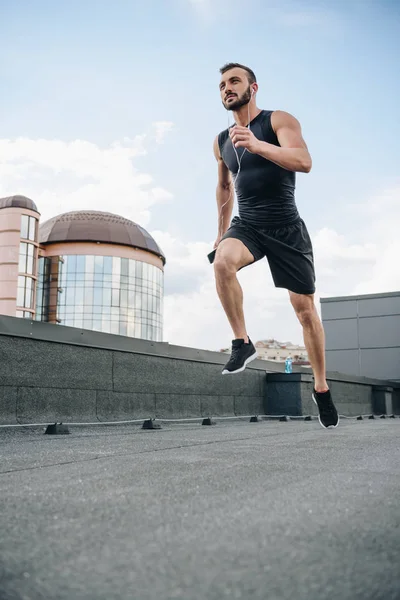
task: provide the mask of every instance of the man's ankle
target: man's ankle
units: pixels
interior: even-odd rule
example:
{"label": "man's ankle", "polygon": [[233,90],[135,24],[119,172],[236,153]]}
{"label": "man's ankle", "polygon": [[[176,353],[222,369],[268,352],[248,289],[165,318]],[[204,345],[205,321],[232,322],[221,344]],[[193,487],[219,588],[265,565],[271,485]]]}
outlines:
{"label": "man's ankle", "polygon": [[248,344],[249,343],[249,339],[248,335],[241,335],[239,336],[238,336],[234,339],[243,339],[245,344]]}
{"label": "man's ankle", "polygon": [[328,391],[329,389],[329,387],[326,382],[321,382],[323,383],[316,384],[315,382],[314,387],[314,388],[317,393],[324,393]]}

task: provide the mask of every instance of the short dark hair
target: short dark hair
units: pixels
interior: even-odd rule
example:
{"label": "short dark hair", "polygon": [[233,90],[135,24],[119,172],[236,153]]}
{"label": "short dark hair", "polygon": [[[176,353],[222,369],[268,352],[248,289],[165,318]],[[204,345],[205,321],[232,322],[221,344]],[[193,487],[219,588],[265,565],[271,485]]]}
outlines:
{"label": "short dark hair", "polygon": [[249,84],[256,83],[257,80],[255,74],[252,69],[246,66],[239,63],[228,63],[221,67],[220,69],[220,73],[223,74],[228,71],[234,68],[240,68],[246,71],[249,83]]}

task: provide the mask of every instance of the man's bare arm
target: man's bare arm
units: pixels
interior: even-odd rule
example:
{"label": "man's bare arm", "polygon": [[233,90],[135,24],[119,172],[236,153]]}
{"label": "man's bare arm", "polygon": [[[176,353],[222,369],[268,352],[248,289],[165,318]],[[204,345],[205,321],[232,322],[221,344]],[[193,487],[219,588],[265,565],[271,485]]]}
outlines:
{"label": "man's bare arm", "polygon": [[218,164],[218,178],[217,182],[216,195],[218,215],[218,228],[217,239],[215,247],[219,244],[220,239],[228,229],[233,208],[234,200],[233,188],[231,175],[220,154],[218,142],[218,137],[216,137],[213,146],[214,154]]}
{"label": "man's bare arm", "polygon": [[283,111],[274,111],[271,117],[271,124],[277,136],[280,146],[278,146],[259,140],[248,128],[236,126],[231,129],[230,135],[236,147],[246,147],[250,152],[258,154],[264,158],[288,170],[307,173],[311,171],[312,162],[311,157],[306,144],[303,138],[300,124],[295,117]]}
{"label": "man's bare arm", "polygon": [[281,111],[275,111],[271,117],[271,124],[277,136],[280,146],[276,146],[265,142],[260,142],[260,149],[259,154],[286,169],[299,172],[310,172],[312,165],[312,160],[305,142],[303,138],[300,124],[297,119],[288,113]]}

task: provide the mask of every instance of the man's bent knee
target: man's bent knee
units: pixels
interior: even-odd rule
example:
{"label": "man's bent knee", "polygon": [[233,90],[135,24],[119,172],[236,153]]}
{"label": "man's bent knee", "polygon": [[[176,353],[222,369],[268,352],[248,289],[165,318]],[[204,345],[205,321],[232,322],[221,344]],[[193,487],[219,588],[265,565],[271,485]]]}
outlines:
{"label": "man's bent knee", "polygon": [[222,255],[217,254],[214,263],[214,270],[217,276],[222,277],[227,277],[234,276],[238,270],[237,266],[232,258],[228,256]]}
{"label": "man's bent knee", "polygon": [[246,246],[239,240],[235,238],[226,238],[218,246],[214,262],[214,265],[216,272],[228,274],[236,273],[241,268],[253,262],[254,258]]}

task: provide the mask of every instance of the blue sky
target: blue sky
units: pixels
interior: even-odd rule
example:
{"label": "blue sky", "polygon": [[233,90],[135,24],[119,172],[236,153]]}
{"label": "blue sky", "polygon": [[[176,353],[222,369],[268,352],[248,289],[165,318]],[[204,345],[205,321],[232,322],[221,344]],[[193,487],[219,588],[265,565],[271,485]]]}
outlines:
{"label": "blue sky", "polygon": [[[312,173],[298,175],[297,204],[312,234],[321,237],[325,228],[339,236],[347,250],[355,242],[361,247],[371,244],[371,213],[363,206],[386,194],[396,195],[399,188],[400,121],[398,117],[400,36],[400,5],[397,1],[300,2],[249,0],[247,4],[234,0],[151,0],[147,2],[75,0],[66,3],[37,0],[33,2],[0,0],[0,33],[2,41],[0,112],[0,139],[12,141],[19,139],[30,140],[29,149],[18,155],[18,170],[14,169],[17,159],[3,151],[3,193],[25,192],[44,206],[46,217],[68,208],[68,194],[76,183],[76,176],[52,164],[53,176],[44,184],[43,162],[36,173],[25,165],[36,162],[35,143],[50,149],[50,141],[68,144],[80,140],[95,146],[100,154],[114,143],[146,134],[149,144],[132,159],[135,172],[150,174],[154,186],[170,193],[169,199],[149,204],[145,226],[152,232],[159,231],[171,253],[171,277],[165,289],[177,303],[180,292],[204,294],[205,275],[189,276],[190,264],[196,271],[194,245],[211,245],[216,233],[215,181],[216,167],[211,145],[216,134],[227,125],[227,117],[218,95],[219,67],[230,60],[245,63],[254,68],[259,81],[258,105],[262,108],[287,110],[299,119],[314,162]],[[349,281],[324,286],[327,293],[352,293],[362,281],[353,280],[361,267],[358,262]],[[172,123],[161,143],[150,143],[149,130],[154,122]],[[126,213],[126,201],[119,206],[118,196],[100,209]],[[182,286],[185,269],[179,261],[186,253],[191,259],[186,262],[188,287]],[[208,345],[196,333],[186,343]],[[176,329],[170,329],[172,338],[182,341]],[[366,274],[375,266],[368,263]],[[394,205],[391,199],[384,212]],[[266,320],[262,329],[271,329]],[[229,331],[221,330],[221,340]],[[147,207],[143,196],[141,210]]]}

